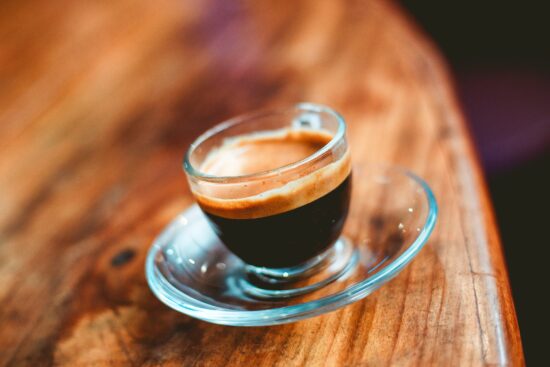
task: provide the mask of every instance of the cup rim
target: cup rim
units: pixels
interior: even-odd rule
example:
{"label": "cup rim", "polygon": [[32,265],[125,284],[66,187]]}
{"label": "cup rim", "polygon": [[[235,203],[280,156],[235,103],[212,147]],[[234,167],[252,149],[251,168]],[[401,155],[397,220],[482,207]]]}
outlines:
{"label": "cup rim", "polygon": [[[184,157],[183,164],[184,171],[190,176],[198,180],[217,183],[232,183],[261,178],[265,178],[280,175],[296,168],[316,161],[324,157],[341,139],[345,137],[346,127],[345,120],[338,112],[327,106],[320,104],[305,102],[301,102],[290,107],[273,109],[264,109],[251,112],[237,116],[220,123],[209,129],[199,136],[190,146],[186,152]],[[299,161],[269,170],[244,175],[224,176],[218,176],[205,173],[194,167],[190,162],[190,158],[195,149],[208,139],[217,134],[233,126],[255,119],[271,115],[284,113],[293,110],[303,110],[304,112],[327,113],[335,118],[338,123],[338,129],[330,141],[314,153]]]}

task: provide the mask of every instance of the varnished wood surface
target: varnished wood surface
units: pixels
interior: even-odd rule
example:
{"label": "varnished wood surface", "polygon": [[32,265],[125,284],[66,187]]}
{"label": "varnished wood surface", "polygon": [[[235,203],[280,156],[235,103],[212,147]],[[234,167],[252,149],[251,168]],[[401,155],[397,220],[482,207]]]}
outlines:
{"label": "varnished wood surface", "polygon": [[[153,366],[157,365],[342,366],[436,366],[523,365],[523,354],[504,261],[490,203],[448,75],[435,49],[394,4],[378,1],[210,1],[186,0],[58,1],[10,0],[0,3],[0,366]],[[441,209],[435,233],[417,258],[395,279],[366,299],[327,315],[292,324],[263,328],[240,328],[211,325],[174,312],[156,300],[147,287],[143,267],[148,245],[170,219],[192,202],[180,166],[183,151],[200,132],[225,118],[254,109],[300,101],[327,103],[347,118],[353,158],[357,160],[400,164],[422,175],[434,189]]]}

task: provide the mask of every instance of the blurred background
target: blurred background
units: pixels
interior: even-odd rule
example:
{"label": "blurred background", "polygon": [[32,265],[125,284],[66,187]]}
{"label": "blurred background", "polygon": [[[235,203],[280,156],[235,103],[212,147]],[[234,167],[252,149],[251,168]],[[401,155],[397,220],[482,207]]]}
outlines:
{"label": "blurred background", "polygon": [[546,227],[549,217],[547,212],[550,162],[549,154],[550,132],[550,24],[544,2],[524,2],[470,1],[450,2],[405,0],[402,4],[437,45],[452,68],[458,94],[477,145],[477,149],[484,167],[505,251],[527,362],[546,361],[542,322],[546,317],[541,299],[541,288],[537,286],[545,276],[544,256],[540,253],[549,244]]}

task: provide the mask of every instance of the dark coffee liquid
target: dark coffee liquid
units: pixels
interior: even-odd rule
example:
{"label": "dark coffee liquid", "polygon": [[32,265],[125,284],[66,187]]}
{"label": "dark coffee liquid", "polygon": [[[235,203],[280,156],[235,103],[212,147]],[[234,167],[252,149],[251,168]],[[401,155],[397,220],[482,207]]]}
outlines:
{"label": "dark coffee liquid", "polygon": [[351,190],[351,173],[346,179],[334,189],[325,195],[307,204],[289,211],[264,217],[251,219],[237,219],[220,217],[206,212],[216,233],[229,249],[247,263],[257,266],[276,268],[283,268],[297,265],[323,252],[338,238],[348,213]]}
{"label": "dark coffee liquid", "polygon": [[[229,249],[247,263],[259,267],[282,268],[298,265],[314,257],[330,247],[339,236],[346,218],[350,199],[351,182],[349,154],[347,152],[336,160],[302,176],[294,176],[294,181],[284,182],[285,175],[273,180],[268,179],[252,180],[236,185],[214,185],[204,184],[196,188],[195,197],[208,218],[217,235]],[[332,139],[332,135],[323,130],[293,129],[284,129],[275,131],[241,136],[227,141],[207,157],[201,166],[201,170],[215,176],[234,176],[252,174],[281,167],[301,160],[318,151]]]}

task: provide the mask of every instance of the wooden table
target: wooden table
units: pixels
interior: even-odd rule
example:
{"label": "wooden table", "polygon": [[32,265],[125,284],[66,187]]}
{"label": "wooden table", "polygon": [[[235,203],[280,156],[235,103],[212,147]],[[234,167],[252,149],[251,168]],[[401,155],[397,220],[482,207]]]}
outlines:
{"label": "wooden table", "polygon": [[[433,46],[395,4],[384,1],[201,1],[197,0],[47,1],[2,1],[0,19],[0,366],[204,365],[265,366],[319,365],[340,366],[415,365],[419,366],[524,365],[522,347],[498,234],[479,165],[443,61]],[[329,104],[346,116],[353,156],[405,166],[423,176],[434,189],[441,211],[435,232],[422,252],[398,277],[366,299],[332,313],[293,324],[261,328],[220,327],[189,318],[164,306],[149,291],[144,276],[144,257],[154,237],[174,215],[192,203],[180,165],[185,148],[201,131],[230,116],[262,107],[278,106],[303,100]]]}

